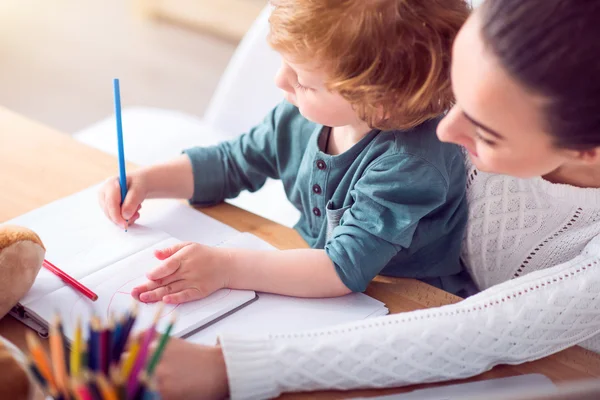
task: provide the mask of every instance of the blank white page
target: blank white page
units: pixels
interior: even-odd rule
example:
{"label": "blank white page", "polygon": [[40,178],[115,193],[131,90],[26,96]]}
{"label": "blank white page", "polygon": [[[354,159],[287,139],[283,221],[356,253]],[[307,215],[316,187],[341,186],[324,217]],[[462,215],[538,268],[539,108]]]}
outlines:
{"label": "blank white page", "polygon": [[239,231],[200,212],[178,200],[156,199],[144,201],[141,216],[138,222],[143,225],[166,232],[171,236],[179,239],[182,241],[189,241],[212,246],[217,246],[236,235],[239,234]]}

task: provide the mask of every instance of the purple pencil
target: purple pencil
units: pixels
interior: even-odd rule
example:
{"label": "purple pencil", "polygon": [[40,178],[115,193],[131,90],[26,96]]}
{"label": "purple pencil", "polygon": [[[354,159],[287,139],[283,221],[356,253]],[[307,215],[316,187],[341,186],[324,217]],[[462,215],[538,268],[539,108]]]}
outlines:
{"label": "purple pencil", "polygon": [[141,346],[128,380],[127,389],[128,397],[131,398],[135,395],[137,390],[140,371],[144,368],[149,352],[149,348],[156,335],[156,326],[161,315],[164,304],[163,305],[162,301],[156,314],[152,325],[144,334],[144,339]]}

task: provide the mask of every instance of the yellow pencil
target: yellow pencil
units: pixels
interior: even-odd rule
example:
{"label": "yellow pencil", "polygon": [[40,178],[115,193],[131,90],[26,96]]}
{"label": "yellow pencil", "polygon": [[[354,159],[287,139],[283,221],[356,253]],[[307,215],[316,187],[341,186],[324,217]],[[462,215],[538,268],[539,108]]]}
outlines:
{"label": "yellow pencil", "polygon": [[30,354],[38,369],[44,378],[48,383],[49,388],[52,390],[56,390],[56,385],[53,374],[51,365],[47,355],[36,335],[30,331],[26,331],[26,339]]}
{"label": "yellow pencil", "polygon": [[81,366],[82,337],[81,321],[79,318],[77,320],[74,337],[72,344],[70,357],[71,378],[77,378],[80,376]]}
{"label": "yellow pencil", "polygon": [[49,342],[50,340],[51,358],[54,372],[58,389],[67,399],[70,398],[68,387],[69,387],[67,370],[65,363],[64,345],[63,344],[62,336],[58,330],[59,317],[57,316],[54,323],[50,328],[50,335]]}
{"label": "yellow pencil", "polygon": [[123,363],[121,370],[121,376],[124,381],[127,381],[133,367],[135,361],[139,352],[141,344],[139,335],[133,339],[133,340],[129,349],[128,348],[128,353],[126,358]]}

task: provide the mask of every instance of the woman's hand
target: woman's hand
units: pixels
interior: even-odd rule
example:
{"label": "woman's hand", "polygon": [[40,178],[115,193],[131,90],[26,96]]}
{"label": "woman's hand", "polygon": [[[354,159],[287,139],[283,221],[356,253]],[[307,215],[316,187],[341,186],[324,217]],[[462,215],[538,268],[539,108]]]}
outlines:
{"label": "woman's hand", "polygon": [[228,386],[226,368],[221,348],[217,346],[206,347],[194,344],[178,339],[171,339],[168,344],[154,375],[162,400],[181,399],[222,399],[228,396]]}
{"label": "woman's hand", "polygon": [[227,257],[227,250],[202,245],[195,243],[186,242],[174,245],[166,249],[155,251],[155,257],[165,262],[147,274],[148,282],[134,288],[131,293],[134,298],[146,303],[161,301],[171,304],[183,303],[203,298],[220,289],[228,286],[228,277],[226,265]]}

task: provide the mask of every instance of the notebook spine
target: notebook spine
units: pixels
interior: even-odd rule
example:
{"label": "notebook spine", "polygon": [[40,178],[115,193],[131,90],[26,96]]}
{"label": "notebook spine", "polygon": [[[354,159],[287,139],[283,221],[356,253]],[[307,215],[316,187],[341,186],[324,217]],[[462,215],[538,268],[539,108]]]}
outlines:
{"label": "notebook spine", "polygon": [[24,306],[19,303],[16,304],[11,310],[8,314],[30,328],[37,332],[42,338],[47,338],[49,334],[48,324],[41,318],[35,314],[26,309]]}

